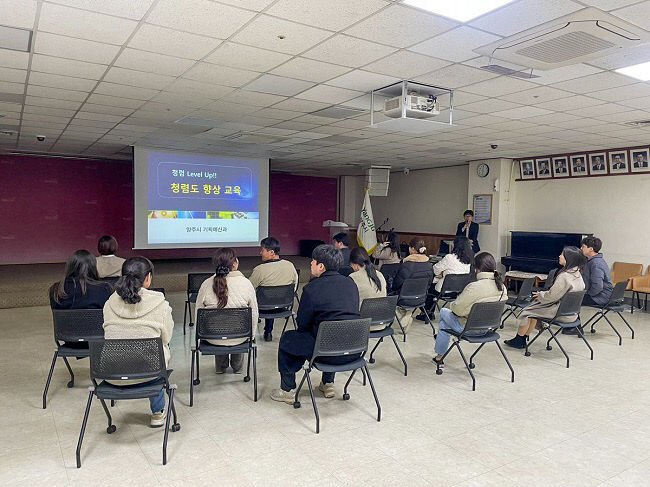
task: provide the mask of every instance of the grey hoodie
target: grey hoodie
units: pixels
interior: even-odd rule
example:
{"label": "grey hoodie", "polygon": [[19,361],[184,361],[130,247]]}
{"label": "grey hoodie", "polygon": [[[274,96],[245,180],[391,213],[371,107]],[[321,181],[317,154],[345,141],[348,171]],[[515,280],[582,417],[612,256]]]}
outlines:
{"label": "grey hoodie", "polygon": [[607,304],[611,296],[613,289],[609,267],[603,258],[602,253],[598,253],[589,259],[585,267],[582,272],[582,276],[585,283],[586,294],[590,296],[597,304],[602,305]]}

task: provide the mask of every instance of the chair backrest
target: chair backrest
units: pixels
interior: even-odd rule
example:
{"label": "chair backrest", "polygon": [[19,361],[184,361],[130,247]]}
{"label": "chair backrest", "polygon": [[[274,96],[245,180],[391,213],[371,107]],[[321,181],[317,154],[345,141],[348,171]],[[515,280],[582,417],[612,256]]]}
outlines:
{"label": "chair backrest", "polygon": [[99,279],[103,282],[109,283],[108,284],[112,287],[110,288],[114,289],[115,285],[119,278],[118,276],[115,276],[111,277],[104,277]]}
{"label": "chair backrest", "polygon": [[361,304],[360,313],[362,318],[371,318],[371,325],[379,325],[384,324],[388,326],[392,323],[395,317],[395,311],[399,297],[395,295],[391,296],[372,298],[365,298]]}
{"label": "chair backrest", "polygon": [[518,293],[517,298],[518,300],[522,300],[526,299],[530,297],[534,286],[535,280],[534,276],[531,278],[527,278],[523,280]]}
{"label": "chair backrest", "polygon": [[466,274],[447,274],[444,279],[442,285],[440,295],[443,296],[446,294],[452,294],[450,293],[460,294],[469,283],[472,276],[468,273]]}
{"label": "chair backrest", "polygon": [[549,271],[543,287],[542,290],[546,291],[547,290],[552,286],[554,280],[555,274],[556,274],[558,269],[554,268]]}
{"label": "chair backrest", "polygon": [[617,284],[616,283],[642,274],[643,270],[642,264],[621,262],[614,262],[612,266],[611,276],[613,284]]}
{"label": "chair backrest", "polygon": [[277,310],[290,308],[293,306],[294,296],[294,284],[286,284],[288,285],[274,286],[259,286],[256,290],[257,303],[260,310]]}
{"label": "chair backrest", "polygon": [[464,332],[470,331],[477,334],[489,332],[495,330],[501,326],[501,319],[505,306],[505,301],[497,301],[493,302],[488,302],[474,303],[471,309],[465,325]]}
{"label": "chair backrest", "polygon": [[90,353],[90,376],[92,380],[113,379],[141,379],[162,377],[167,378],[165,358],[163,350],[162,339],[158,338],[126,339],[112,339],[92,341],[89,343]]}
{"label": "chair backrest", "polygon": [[62,310],[52,309],[54,328],[54,340],[72,342],[98,340],[104,337],[103,323],[104,321],[102,309],[72,309]]}
{"label": "chair backrest", "polygon": [[394,279],[398,272],[400,264],[398,263],[391,264],[382,264],[380,271],[385,278],[387,290],[388,293],[392,290],[392,284]]}
{"label": "chair backrest", "polygon": [[431,283],[429,279],[421,278],[414,279],[410,278],[405,280],[400,290],[399,298],[398,302],[407,306],[414,307],[422,306],[425,303],[428,289]]}
{"label": "chair backrest", "polygon": [[251,308],[202,308],[198,310],[195,335],[197,343],[199,339],[220,339],[243,338],[252,338],[252,312]]}
{"label": "chair backrest", "polygon": [[342,356],[362,353],[367,350],[371,320],[370,318],[360,318],[362,319],[335,321],[325,321],[320,323],[318,329],[312,359],[312,361],[319,357],[332,356]]}
{"label": "chair backrest", "polygon": [[574,291],[568,292],[561,298],[559,307],[556,313],[555,318],[566,316],[570,316],[574,315],[579,314],[583,298],[585,294],[585,290],[581,291]]}
{"label": "chair backrest", "polygon": [[188,296],[193,293],[198,293],[199,290],[204,281],[214,275],[214,273],[188,273],[188,279],[187,292]]}
{"label": "chair backrest", "polygon": [[625,292],[629,282],[629,278],[625,280],[616,283],[614,287],[608,304],[611,305],[621,304],[624,300]]}

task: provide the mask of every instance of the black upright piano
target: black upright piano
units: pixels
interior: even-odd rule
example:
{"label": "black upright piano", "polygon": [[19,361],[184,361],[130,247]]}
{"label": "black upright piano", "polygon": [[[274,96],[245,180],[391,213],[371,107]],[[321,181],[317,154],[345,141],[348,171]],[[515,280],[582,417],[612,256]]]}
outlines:
{"label": "black upright piano", "polygon": [[558,257],[565,246],[575,246],[579,248],[584,237],[591,234],[576,233],[530,232],[511,231],[511,255],[501,257],[501,263],[509,270],[516,270],[537,273],[548,273],[551,269],[559,267]]}

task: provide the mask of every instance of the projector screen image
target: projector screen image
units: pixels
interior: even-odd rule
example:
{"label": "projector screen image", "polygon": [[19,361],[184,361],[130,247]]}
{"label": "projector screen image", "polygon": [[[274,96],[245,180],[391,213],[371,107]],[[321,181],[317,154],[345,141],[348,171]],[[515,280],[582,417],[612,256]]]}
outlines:
{"label": "projector screen image", "polygon": [[136,147],[134,151],[135,248],[167,248],[233,246],[255,246],[267,235],[268,223],[268,159],[253,159],[233,158]]}

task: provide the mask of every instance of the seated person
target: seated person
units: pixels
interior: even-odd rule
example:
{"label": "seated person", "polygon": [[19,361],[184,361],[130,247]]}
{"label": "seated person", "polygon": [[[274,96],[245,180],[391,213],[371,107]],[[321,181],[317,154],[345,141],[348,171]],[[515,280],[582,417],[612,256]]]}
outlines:
{"label": "seated person", "polygon": [[[215,267],[215,275],[203,282],[197,294],[195,324],[198,316],[198,310],[202,308],[245,308],[250,307],[252,311],[252,335],[255,339],[257,329],[258,317],[258,309],[255,290],[250,281],[238,270],[239,262],[233,248],[218,248],[213,258],[213,263]],[[242,373],[245,354],[231,354],[229,355],[215,355],[215,370],[217,374],[225,373],[229,365],[235,374]],[[231,346],[246,342],[248,338],[234,338],[230,339],[206,340],[213,345]]]}
{"label": "seated person", "polygon": [[121,274],[121,269],[125,259],[116,256],[115,254],[118,248],[117,240],[113,236],[107,235],[103,235],[98,242],[98,251],[99,255],[97,259],[97,269],[99,278],[110,277],[119,277]]}
{"label": "seated person", "polygon": [[[376,270],[364,248],[359,247],[352,250],[350,257],[350,265],[354,271],[350,276],[357,286],[359,294],[359,299],[360,307],[365,298],[371,298],[384,297],[387,295],[386,288],[386,282],[384,276]],[[375,325],[375,329],[384,329],[385,325]]]}
{"label": "seated person", "polygon": [[[64,275],[61,280],[50,287],[49,292],[50,305],[52,309],[101,309],[109,298],[113,291],[110,285],[99,280],[97,273],[96,260],[93,254],[86,250],[78,250],[71,255],[66,264]],[[88,349],[88,342],[65,342],[66,347]]]}
{"label": "seated person", "polygon": [[[354,281],[348,277],[341,275],[338,271],[344,259],[340,251],[331,245],[321,244],[312,251],[311,273],[314,278],[304,287],[297,315],[297,330],[286,331],[280,339],[278,354],[278,367],[281,378],[281,387],[271,392],[271,399],[292,404],[294,400],[296,384],[295,373],[301,369],[306,360],[310,360],[312,356],[319,324],[324,321],[350,320],[359,318],[359,294]],[[334,373],[323,372],[321,382],[318,388],[326,398],[334,397]],[[320,361],[332,364],[341,364],[356,360],[360,356],[355,354],[342,357],[323,357]]]}
{"label": "seated person", "polygon": [[378,245],[371,256],[378,260],[378,270],[384,264],[400,263],[400,248],[397,234],[391,231],[387,236],[386,241]]}
{"label": "seated person", "polygon": [[[560,301],[567,292],[585,290],[585,285],[580,272],[586,264],[586,259],[578,247],[566,246],[559,257],[559,262],[562,267],[554,276],[554,281],[550,288],[546,291],[533,292],[533,302],[522,311],[518,318],[518,331],[516,336],[512,339],[503,342],[513,348],[524,348],[529,335],[534,330],[538,317],[552,319],[558,310]],[[559,320],[565,322],[573,322],[577,317],[561,317]]]}
{"label": "seated person", "polygon": [[483,252],[476,255],[475,262],[476,281],[469,283],[455,301],[451,302],[448,308],[441,308],[439,315],[439,327],[435,345],[436,356],[434,356],[433,361],[442,365],[441,361],[449,346],[450,335],[446,330],[461,332],[470,313],[473,304],[487,302],[506,301],[508,296],[500,275],[496,269],[497,264],[493,256],[487,252]]}
{"label": "seated person", "polygon": [[463,214],[464,218],[463,222],[458,223],[457,227],[456,236],[464,236],[470,239],[471,245],[472,243],[472,248],[475,254],[480,251],[480,247],[478,243],[479,226],[477,223],[473,222],[474,212],[468,209]]}
{"label": "seated person", "polygon": [[[169,364],[170,354],[169,343],[172,337],[174,322],[172,316],[172,309],[162,293],[149,290],[153,276],[153,265],[148,259],[139,256],[127,259],[124,263],[121,271],[122,275],[115,285],[115,291],[106,303],[103,310],[104,316],[104,330],[106,339],[116,339],[161,338],[166,364]],[[151,412],[150,427],[162,427],[165,423],[166,415],[164,389],[160,394],[149,398]],[[148,379],[132,379],[111,381],[114,385],[125,386],[150,382],[156,382]]]}
{"label": "seated person", "polygon": [[[298,275],[294,266],[291,262],[280,258],[280,245],[278,240],[271,236],[261,240],[261,248],[260,252],[262,263],[254,268],[252,273],[249,279],[255,289],[260,286],[278,286],[292,284],[296,290],[298,286]],[[273,319],[265,319],[264,341],[272,341]]]}
{"label": "seated person", "polygon": [[338,249],[341,253],[343,257],[343,263],[341,267],[349,266],[349,262],[351,250],[349,247],[349,238],[348,234],[344,232],[340,232],[332,237],[333,246]]}

